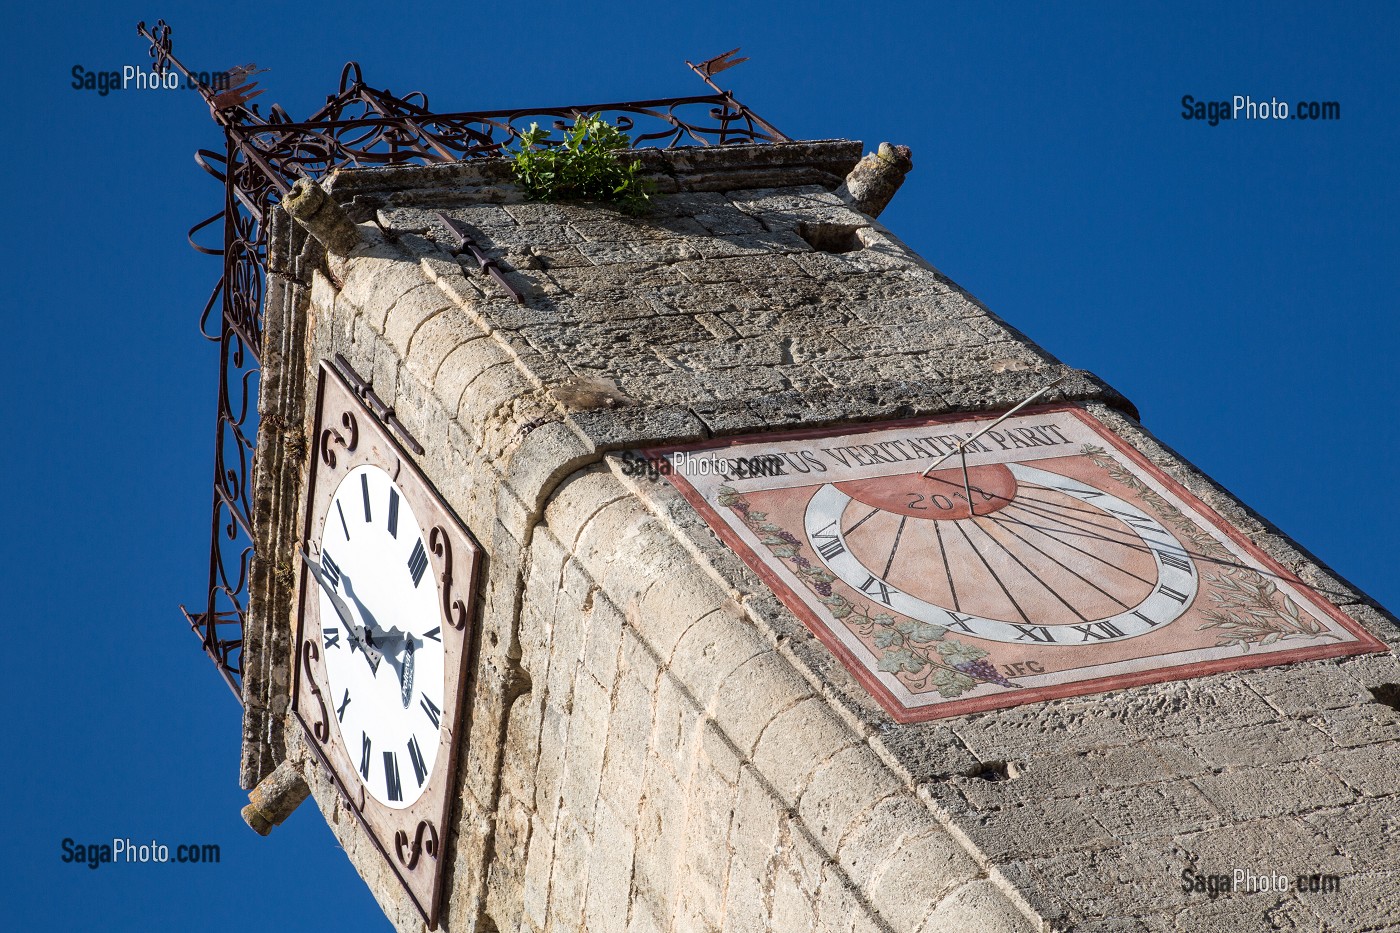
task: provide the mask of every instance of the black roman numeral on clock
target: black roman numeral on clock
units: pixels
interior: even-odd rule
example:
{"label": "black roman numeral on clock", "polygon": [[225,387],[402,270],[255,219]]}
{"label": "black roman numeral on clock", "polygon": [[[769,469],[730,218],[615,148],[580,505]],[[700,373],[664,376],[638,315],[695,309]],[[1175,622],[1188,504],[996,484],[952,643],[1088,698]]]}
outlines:
{"label": "black roman numeral on clock", "polygon": [[421,707],[432,723],[435,728],[440,728],[440,722],[441,710],[426,695],[421,698]]}
{"label": "black roman numeral on clock", "polygon": [[389,492],[389,500],[387,525],[389,533],[392,537],[397,537],[399,502],[399,496],[397,490],[391,486]]}
{"label": "black roman numeral on clock", "polygon": [[347,688],[344,692],[343,700],[337,709],[337,721],[343,721],[343,717],[346,710],[351,701],[351,697]]}
{"label": "black roman numeral on clock", "polygon": [[1154,627],[1159,624],[1159,621],[1143,614],[1140,610],[1133,610],[1131,614],[1148,625],[1150,627]]}
{"label": "black roman numeral on clock", "polygon": [[363,499],[364,519],[368,525],[372,520],[369,489],[368,488],[368,474],[361,474],[362,497]]}
{"label": "black roman numeral on clock", "polygon": [[421,538],[415,545],[408,561],[408,565],[415,588],[419,585],[428,564],[428,560]]}
{"label": "black roman numeral on clock", "polygon": [[339,567],[332,559],[328,551],[323,550],[321,556],[321,566],[324,574],[333,588],[338,588],[341,577],[341,572]]}
{"label": "black roman numeral on clock", "polygon": [[421,787],[427,774],[427,767],[417,740],[416,736],[412,736],[407,744],[410,760],[418,786]]}
{"label": "black roman numeral on clock", "polygon": [[974,617],[951,612],[947,612],[950,620],[947,624],[950,627],[956,627],[961,631],[971,634],[975,634],[974,629],[967,624]]}
{"label": "black roman numeral on clock", "polygon": [[383,758],[386,787],[386,795],[390,801],[402,801],[402,790],[396,753],[389,751],[384,751]]}
{"label": "black roman numeral on clock", "polygon": [[334,627],[328,627],[323,629],[322,633],[324,644],[324,648],[328,650],[339,646],[340,633],[338,628]]}
{"label": "black roman numeral on clock", "polygon": [[370,737],[366,734],[362,732],[362,758],[360,766],[360,771],[363,778],[367,781],[369,777],[370,760],[372,743]]}
{"label": "black roman numeral on clock", "polygon": [[430,639],[440,643],[442,642],[440,625],[424,633],[423,637],[426,639]]}

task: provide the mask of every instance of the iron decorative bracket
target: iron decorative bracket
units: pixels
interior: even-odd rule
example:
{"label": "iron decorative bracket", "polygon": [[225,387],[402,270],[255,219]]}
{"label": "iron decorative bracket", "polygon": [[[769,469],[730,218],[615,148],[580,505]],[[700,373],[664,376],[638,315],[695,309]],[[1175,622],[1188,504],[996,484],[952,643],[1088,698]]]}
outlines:
{"label": "iron decorative bracket", "polygon": [[480,268],[487,273],[520,304],[524,303],[524,295],[511,285],[496,260],[486,255],[471,238],[465,226],[443,212],[437,212],[438,217],[448,229],[453,238],[457,255],[468,251]]}
{"label": "iron decorative bracket", "polygon": [[409,449],[421,457],[425,453],[425,449],[398,419],[393,408],[382,401],[374,391],[370,382],[362,377],[358,373],[343,355],[335,354],[335,367],[354,388],[355,393],[381,423],[393,430]]}
{"label": "iron decorative bracket", "polygon": [[[664,148],[782,142],[790,139],[713,82],[712,76],[747,59],[733,59],[737,49],[690,67],[715,92],[707,95],[637,101],[506,110],[440,113],[431,110],[426,96],[418,91],[401,96],[365,85],[357,62],[344,66],[337,92],[310,118],[297,122],[277,104],[263,113],[252,99],[263,93],[251,79],[261,71],[252,64],[229,70],[229,86],[214,89],[174,56],[170,26],[161,19],[152,28],[140,22],[136,30],[148,43],[153,73],[179,72],[197,89],[224,135],[223,151],[199,149],[195,161],[225,187],[222,209],[191,227],[188,240],[198,252],[222,257],[224,268],[200,315],[201,334],[220,347],[219,377],[208,588],[196,610],[180,609],[229,688],[242,701],[242,649],[254,536],[249,486],[256,439],[256,404],[270,212],[300,178],[319,179],[337,168],[431,163],[503,156],[535,122],[551,129],[543,144],[558,144],[570,122],[581,115],[599,113],[630,135],[635,146]],[[385,421],[419,455],[423,449],[357,375],[352,380]],[[460,244],[519,301],[522,297],[504,279],[492,258],[466,239]],[[197,235],[222,220],[222,242],[218,247],[199,244]],[[353,373],[343,359],[337,360],[350,379]]]}

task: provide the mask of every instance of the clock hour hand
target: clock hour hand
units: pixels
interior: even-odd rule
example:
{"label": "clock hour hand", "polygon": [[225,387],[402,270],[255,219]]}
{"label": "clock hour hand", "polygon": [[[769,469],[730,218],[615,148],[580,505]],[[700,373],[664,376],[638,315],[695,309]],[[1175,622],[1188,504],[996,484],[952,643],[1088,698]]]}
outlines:
{"label": "clock hour hand", "polygon": [[397,673],[400,685],[402,705],[405,709],[409,707],[413,693],[414,681],[414,660],[416,649],[416,642],[412,635],[403,635],[402,650],[386,654],[389,663]]}
{"label": "clock hour hand", "polygon": [[412,653],[421,642],[410,633],[399,630],[395,625],[382,629],[375,615],[361,600],[349,575],[341,571],[340,581],[349,600],[354,603],[359,615],[364,621],[364,639],[387,658],[398,676],[405,708],[412,694],[413,672]]}
{"label": "clock hour hand", "polygon": [[421,641],[410,633],[402,632],[394,626],[385,631],[378,631],[372,634],[374,644],[381,652],[397,675],[401,692],[401,697],[404,708],[408,708],[413,694],[414,678],[414,660],[416,650]]}
{"label": "clock hour hand", "polygon": [[378,667],[384,653],[376,647],[367,629],[357,625],[352,619],[350,610],[333,585],[327,580],[323,569],[318,561],[312,559],[303,548],[301,555],[306,566],[330,600],[337,614],[347,629],[347,640],[352,652],[357,649],[363,652],[373,674],[377,672]]}

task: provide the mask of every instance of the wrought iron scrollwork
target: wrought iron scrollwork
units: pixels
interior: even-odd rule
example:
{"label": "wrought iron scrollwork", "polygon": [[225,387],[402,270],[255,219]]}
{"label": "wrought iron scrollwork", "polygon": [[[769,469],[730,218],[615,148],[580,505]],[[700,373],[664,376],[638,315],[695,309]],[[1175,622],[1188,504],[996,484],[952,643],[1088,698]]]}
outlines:
{"label": "wrought iron scrollwork", "polygon": [[152,70],[158,74],[164,74],[169,68],[172,56],[171,27],[162,19],[157,21],[155,27],[148,31],[145,26],[144,22],[138,23],[138,33],[149,39],[148,55],[152,60]]}
{"label": "wrought iron scrollwork", "polygon": [[463,631],[468,618],[466,606],[462,600],[454,598],[453,592],[452,557],[450,538],[442,526],[434,526],[429,533],[429,546],[434,555],[442,559],[442,568],[440,580],[441,603],[445,621],[458,631]]}
{"label": "wrought iron scrollwork", "polygon": [[394,843],[395,853],[400,863],[409,871],[415,870],[423,854],[437,860],[439,853],[439,839],[437,831],[430,820],[419,820],[411,845],[407,834],[401,828],[395,832]]}
{"label": "wrought iron scrollwork", "polygon": [[313,639],[307,639],[303,641],[301,653],[303,675],[306,679],[308,687],[319,708],[317,719],[312,728],[314,738],[323,744],[329,741],[330,735],[327,708],[322,694],[315,680],[315,663],[319,658],[319,649]]}
{"label": "wrought iron scrollwork", "polygon": [[354,451],[358,445],[358,424],[352,412],[346,410],[342,415],[341,424],[349,433],[348,440],[340,431],[333,428],[327,428],[322,430],[319,445],[323,462],[331,469],[335,469],[337,464],[337,457],[331,445],[342,447],[347,453]]}
{"label": "wrought iron scrollwork", "polygon": [[[309,120],[297,121],[275,104],[264,113],[250,99],[260,93],[248,81],[257,71],[254,65],[230,71],[239,86],[217,90],[200,81],[172,52],[171,27],[162,20],[152,28],[138,24],[156,72],[178,71],[197,89],[224,134],[224,153],[199,149],[196,163],[225,187],[223,208],[190,228],[188,236],[197,251],[223,257],[223,271],[200,316],[201,333],[220,346],[220,382],[209,581],[204,608],[184,614],[227,683],[240,700],[242,631],[247,611],[247,585],[253,538],[248,491],[256,427],[247,420],[255,412],[270,212],[299,178],[317,179],[338,168],[432,163],[500,156],[536,122],[552,131],[544,144],[561,142],[564,129],[579,115],[598,113],[623,128],[638,147],[714,146],[788,141],[787,137],[713,82],[712,76],[736,63],[731,52],[691,67],[715,93],[689,97],[510,110],[436,113],[420,91],[400,96],[366,85],[359,64],[350,61],[342,71],[337,92]],[[222,220],[223,236],[220,246],[201,245],[195,237]]]}

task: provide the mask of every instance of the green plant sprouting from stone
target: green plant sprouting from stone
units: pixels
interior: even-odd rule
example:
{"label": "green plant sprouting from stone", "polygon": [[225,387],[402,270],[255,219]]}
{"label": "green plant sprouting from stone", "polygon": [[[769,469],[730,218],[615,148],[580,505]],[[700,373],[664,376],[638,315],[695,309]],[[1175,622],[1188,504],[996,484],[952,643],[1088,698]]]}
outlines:
{"label": "green plant sprouting from stone", "polygon": [[522,135],[521,146],[512,163],[515,180],[528,199],[543,201],[582,201],[614,204],[625,213],[636,216],[645,213],[651,205],[651,183],[639,175],[641,164],[639,159],[625,160],[618,155],[632,145],[629,136],[597,114],[579,114],[560,142],[549,142],[550,131],[534,124]]}

